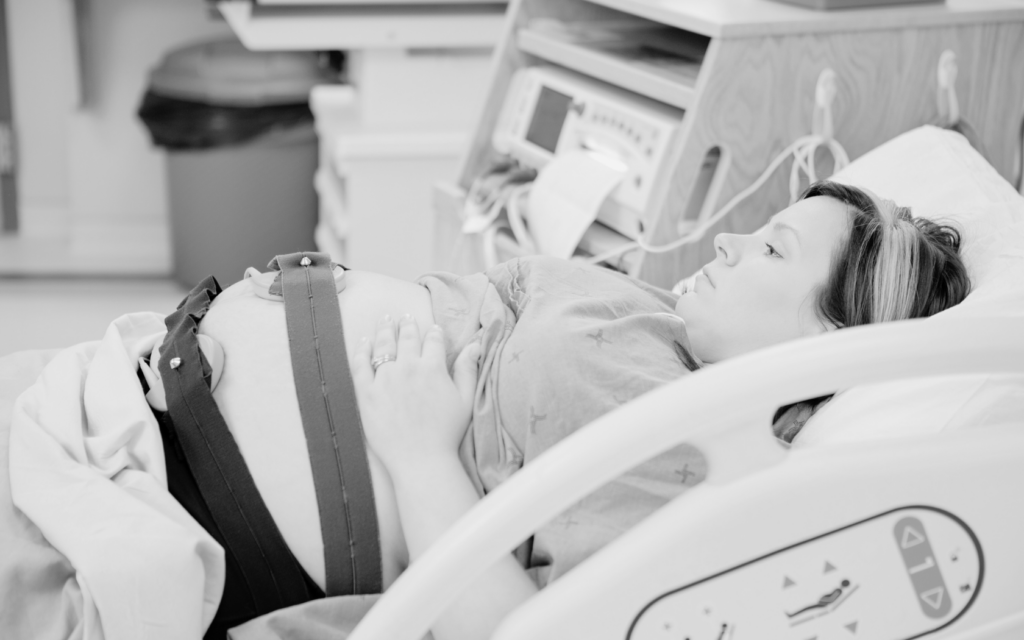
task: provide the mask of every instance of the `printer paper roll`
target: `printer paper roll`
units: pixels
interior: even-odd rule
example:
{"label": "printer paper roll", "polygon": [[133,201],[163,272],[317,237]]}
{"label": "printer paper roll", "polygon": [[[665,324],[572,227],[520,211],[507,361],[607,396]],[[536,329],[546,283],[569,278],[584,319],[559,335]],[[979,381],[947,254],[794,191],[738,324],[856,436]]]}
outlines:
{"label": "printer paper roll", "polygon": [[566,259],[570,258],[588,228],[595,220],[604,201],[619,185],[625,174],[624,170],[604,161],[592,153],[580,150],[575,150],[558,156],[540,171],[531,189],[528,200],[527,217],[530,233],[539,251],[544,254]]}

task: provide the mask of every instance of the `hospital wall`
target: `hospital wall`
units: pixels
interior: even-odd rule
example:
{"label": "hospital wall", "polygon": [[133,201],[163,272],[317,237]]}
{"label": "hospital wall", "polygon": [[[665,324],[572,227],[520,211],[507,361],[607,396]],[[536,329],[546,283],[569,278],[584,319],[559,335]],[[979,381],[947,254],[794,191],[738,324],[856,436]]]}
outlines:
{"label": "hospital wall", "polygon": [[8,0],[13,109],[19,154],[17,175],[23,236],[62,243],[82,270],[108,273],[163,274],[171,270],[164,153],[153,148],[135,112],[146,85],[148,71],[169,50],[182,44],[231,34],[226,24],[210,16],[203,2],[189,0]]}

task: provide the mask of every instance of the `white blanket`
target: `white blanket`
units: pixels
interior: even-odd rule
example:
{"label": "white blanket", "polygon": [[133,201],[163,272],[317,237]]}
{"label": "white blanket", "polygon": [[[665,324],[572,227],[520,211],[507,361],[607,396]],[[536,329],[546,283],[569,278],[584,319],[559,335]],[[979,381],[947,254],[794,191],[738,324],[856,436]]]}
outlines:
{"label": "white blanket", "polygon": [[14,411],[10,440],[10,472],[13,501],[40,529],[51,544],[71,561],[83,596],[82,637],[88,640],[185,639],[200,638],[217,610],[224,582],[223,551],[210,535],[199,526],[168,492],[160,430],[143,394],[136,372],[138,360],[159,344],[165,333],[162,315],[150,313],[124,315],[112,323],[102,341],[80,345],[61,352],[49,364],[38,381],[18,399]]}

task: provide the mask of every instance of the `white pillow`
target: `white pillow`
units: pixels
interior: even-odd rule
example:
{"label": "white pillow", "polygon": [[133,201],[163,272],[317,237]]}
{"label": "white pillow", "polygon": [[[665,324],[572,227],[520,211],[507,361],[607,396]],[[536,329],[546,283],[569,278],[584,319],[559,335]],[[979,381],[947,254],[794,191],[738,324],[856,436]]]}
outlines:
{"label": "white pillow", "polygon": [[[928,126],[903,134],[859,158],[831,179],[839,182],[867,188],[903,206],[910,206],[914,215],[957,225],[963,233],[962,253],[972,282],[972,292],[964,302],[935,316],[1010,315],[1024,318],[1024,200],[960,134]],[[984,426],[1014,420],[1021,422],[1024,415],[1024,377],[1003,375],[970,375],[867,385],[842,391],[809,420],[794,443],[795,447],[882,437],[896,437],[932,433],[946,429]]]}

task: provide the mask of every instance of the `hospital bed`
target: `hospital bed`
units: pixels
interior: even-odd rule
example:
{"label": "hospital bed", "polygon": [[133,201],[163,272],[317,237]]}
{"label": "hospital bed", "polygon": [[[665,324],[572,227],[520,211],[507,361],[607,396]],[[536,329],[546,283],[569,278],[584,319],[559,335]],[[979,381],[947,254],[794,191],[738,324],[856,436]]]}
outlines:
{"label": "hospital bed", "polygon": [[[837,178],[872,189],[924,215],[951,218],[965,231],[964,255],[975,288],[966,302],[931,319],[854,329],[769,349],[712,367],[634,401],[563,442],[493,492],[384,595],[351,636],[357,640],[420,638],[446,603],[481,570],[567,506],[625,469],[684,440],[696,445],[708,460],[709,477],[539,594],[504,621],[497,638],[655,638],[737,640],[749,638],[893,638],[995,639],[1024,637],[1024,513],[1016,493],[1024,483],[1024,201],[959,135],[929,127],[911,131],[855,161]],[[5,465],[0,481],[0,628],[3,638],[65,638],[90,625],[73,568],[12,505]],[[28,352],[0,359],[0,459],[6,465],[11,402],[41,371],[53,352]],[[777,406],[839,390],[835,398],[812,418],[789,450],[772,438],[768,421]],[[260,638],[271,627],[257,620],[236,630],[239,638]],[[302,606],[270,616],[303,616]]]}
{"label": "hospital bed", "polygon": [[[717,365],[651,393],[598,420],[542,456],[488,496],[390,589],[351,636],[353,640],[417,638],[472,579],[557,514],[629,468],[684,441],[698,447],[709,461],[706,482],[666,506],[510,615],[493,636],[499,640],[585,638],[740,640],[755,638],[804,640],[941,638],[971,640],[1024,638],[1024,513],[1018,498],[1024,472],[1024,202],[958,134],[927,127],[910,132],[859,159],[835,179],[867,187],[914,208],[916,214],[956,221],[965,233],[964,254],[975,290],[963,304],[929,319],[851,329],[780,346]],[[776,441],[767,425],[776,407],[844,389],[810,421],[789,451]]]}

